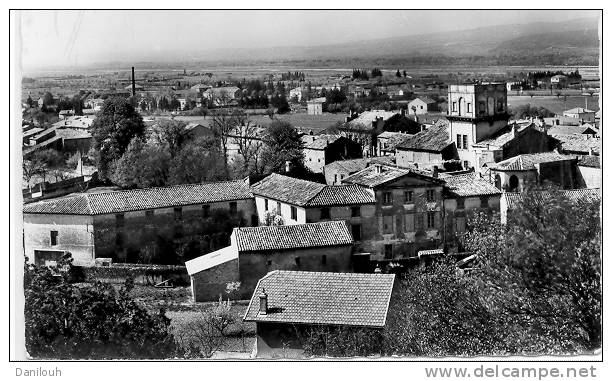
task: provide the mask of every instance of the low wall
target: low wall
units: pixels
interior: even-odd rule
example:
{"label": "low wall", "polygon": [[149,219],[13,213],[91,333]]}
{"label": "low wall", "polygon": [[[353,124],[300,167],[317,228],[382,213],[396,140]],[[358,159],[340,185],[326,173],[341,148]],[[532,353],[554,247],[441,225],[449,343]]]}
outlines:
{"label": "low wall", "polygon": [[73,281],[83,282],[92,281],[99,281],[109,283],[124,283],[127,278],[131,276],[134,280],[134,283],[140,285],[154,285],[166,280],[171,280],[174,285],[180,285],[185,286],[190,284],[190,280],[185,266],[163,265],[114,264],[107,266],[94,266],[90,267],[78,266],[74,266],[71,271]]}

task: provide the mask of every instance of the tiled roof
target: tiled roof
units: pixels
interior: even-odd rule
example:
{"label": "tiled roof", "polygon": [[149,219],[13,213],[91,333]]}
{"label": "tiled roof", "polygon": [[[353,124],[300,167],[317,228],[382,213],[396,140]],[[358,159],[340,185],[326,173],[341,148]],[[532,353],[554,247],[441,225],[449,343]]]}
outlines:
{"label": "tiled roof", "polygon": [[412,150],[425,151],[440,152],[450,145],[448,130],[447,125],[440,123],[441,124],[436,123],[435,125],[414,135],[400,144],[396,146],[396,149],[403,150]]}
{"label": "tiled roof", "polygon": [[578,108],[574,108],[567,110],[564,111],[564,114],[568,114],[585,113],[594,113],[595,111],[587,109],[580,107],[576,107]]}
{"label": "tiled roof", "polygon": [[[566,190],[561,190],[557,192],[561,194],[567,198],[571,201],[585,200],[601,200],[600,189],[596,188],[582,188],[584,189]],[[505,192],[502,197],[505,198],[508,209],[514,209],[518,207],[520,202],[525,196],[525,194],[520,192]],[[543,195],[548,195],[550,192],[543,192]]]}
{"label": "tiled roof", "polygon": [[234,229],[233,234],[235,235],[237,247],[239,252],[248,251],[276,250],[333,246],[340,245],[351,245],[354,241],[351,233],[345,221],[328,221],[326,222],[272,226],[246,227]]}
{"label": "tiled roof", "polygon": [[436,101],[428,97],[418,97],[414,99],[416,100],[420,100],[427,104],[437,103]]}
{"label": "tiled roof", "polygon": [[[245,321],[289,323],[301,324],[342,325],[381,328],[385,326],[395,276],[390,274],[340,273],[322,272],[284,271],[277,270],[269,273],[258,282],[244,317]],[[264,290],[267,295],[268,309],[266,315],[259,313],[259,296]]]}
{"label": "tiled roof", "polygon": [[339,135],[322,134],[314,136],[314,140],[305,143],[304,149],[308,149],[323,150],[329,145],[335,142],[342,137]]}
{"label": "tiled roof", "polygon": [[553,137],[559,141],[561,145],[561,150],[567,152],[573,153],[574,152],[583,153],[587,154],[591,148],[595,154],[600,154],[600,149],[601,139],[597,137],[592,137],[589,135],[553,135]]}
{"label": "tiled roof", "polygon": [[584,166],[588,167],[599,168],[601,167],[600,162],[600,157],[598,156],[590,155],[588,156],[583,156],[583,157],[579,159],[578,164],[580,166]]}
{"label": "tiled roof", "polygon": [[491,146],[498,147],[502,147],[506,144],[510,142],[515,138],[515,134],[519,134],[525,132],[528,128],[532,128],[533,124],[530,124],[523,125],[517,125],[517,129],[514,135],[512,132],[513,126],[509,125],[503,128],[497,132],[489,138],[480,141],[473,146],[485,147],[487,144]]}
{"label": "tiled roof", "polygon": [[544,152],[546,153],[522,154],[499,162],[491,166],[492,169],[500,171],[527,171],[535,169],[535,165],[541,163],[576,159],[574,156],[564,155],[554,152]]}
{"label": "tiled roof", "polygon": [[443,183],[443,180],[432,177],[430,172],[412,168],[401,168],[385,165],[373,165],[344,179],[342,183],[355,184],[367,187],[375,187],[386,183],[407,175],[412,174],[417,176],[424,177],[433,182]]}
{"label": "tiled roof", "polygon": [[248,185],[242,180],[181,185],[174,186],[94,193],[77,193],[62,197],[45,200],[24,205],[23,213],[57,214],[97,215],[178,206],[247,199],[252,197]]}
{"label": "tiled roof", "polygon": [[358,117],[350,121],[349,125],[353,126],[362,125],[367,128],[371,128],[373,121],[377,118],[381,118],[385,121],[389,119],[394,116],[399,114],[399,112],[392,111],[376,110],[370,111],[365,111],[361,113]]}
{"label": "tiled roof", "polygon": [[375,197],[366,189],[357,185],[329,185],[324,187],[320,193],[319,193],[306,204],[308,206],[320,206],[343,205],[350,205],[371,203],[375,203]]}
{"label": "tiled roof", "polygon": [[252,186],[252,190],[253,194],[265,197],[295,205],[304,206],[318,206],[349,205],[369,203],[375,202],[372,195],[366,190],[361,187],[353,185],[340,185],[332,186],[294,178],[274,173]]}
{"label": "tiled roof", "polygon": [[364,169],[370,164],[375,163],[388,164],[392,164],[395,162],[395,158],[392,156],[380,156],[378,157],[373,157],[357,159],[335,161],[325,166],[325,171],[341,171],[349,173],[354,173]]}
{"label": "tiled roof", "polygon": [[83,139],[92,138],[92,135],[88,131],[79,129],[72,129],[66,128],[68,129],[58,129],[56,132],[57,135],[62,137],[64,139]]}
{"label": "tiled roof", "polygon": [[454,196],[463,197],[501,194],[501,191],[489,182],[481,178],[475,172],[465,174],[461,174],[453,176],[445,177],[446,185],[445,189],[450,195]]}
{"label": "tiled roof", "polygon": [[553,135],[577,135],[584,134],[590,130],[596,133],[596,128],[590,125],[583,125],[574,126],[566,125],[561,125],[557,126],[557,125],[553,126],[548,129],[548,134]]}

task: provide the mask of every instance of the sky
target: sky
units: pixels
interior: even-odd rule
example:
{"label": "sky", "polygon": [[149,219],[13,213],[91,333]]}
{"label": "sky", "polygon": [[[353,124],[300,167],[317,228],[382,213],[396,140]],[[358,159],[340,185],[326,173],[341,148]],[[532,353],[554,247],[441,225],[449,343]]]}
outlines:
{"label": "sky", "polygon": [[551,10],[535,11],[514,10],[500,11],[424,11],[420,10],[398,11],[195,11],[87,11],[22,11],[20,32],[22,67],[26,69],[54,66],[79,66],[125,59],[137,59],[151,52],[176,51],[203,51],[228,48],[273,47],[282,46],[312,46],[445,31],[462,30],[488,26],[527,23],[538,21],[553,22],[588,17],[598,17],[599,11],[555,11]]}

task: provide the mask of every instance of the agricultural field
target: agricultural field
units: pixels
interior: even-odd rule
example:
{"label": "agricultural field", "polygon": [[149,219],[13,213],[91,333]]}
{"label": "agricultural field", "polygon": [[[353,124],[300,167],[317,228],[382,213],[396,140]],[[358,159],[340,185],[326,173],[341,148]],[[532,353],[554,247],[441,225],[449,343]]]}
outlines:
{"label": "agricultural field", "polygon": [[508,107],[515,107],[526,104],[530,104],[533,106],[543,107],[557,114],[562,114],[564,110],[566,110],[577,107],[585,107],[585,100],[589,109],[596,111],[600,110],[599,103],[599,97],[595,96],[568,96],[564,98],[563,96],[559,97],[555,96],[537,96],[531,97],[528,95],[521,96],[508,96]]}

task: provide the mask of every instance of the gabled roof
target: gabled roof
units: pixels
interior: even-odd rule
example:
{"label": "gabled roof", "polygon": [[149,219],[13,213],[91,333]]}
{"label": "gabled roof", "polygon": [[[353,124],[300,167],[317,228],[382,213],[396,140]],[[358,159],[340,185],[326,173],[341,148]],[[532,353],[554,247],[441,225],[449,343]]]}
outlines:
{"label": "gabled roof", "polygon": [[236,244],[239,252],[294,249],[303,248],[322,247],[344,245],[352,245],[354,241],[346,221],[328,221],[326,222],[273,226],[266,226],[234,228],[233,234],[236,240]]}
{"label": "gabled roof", "polygon": [[420,100],[425,103],[428,104],[437,103],[436,101],[428,97],[418,97],[411,101],[412,102],[418,100]]}
{"label": "gabled roof", "polygon": [[367,190],[355,185],[340,185],[332,186],[294,178],[278,174],[273,173],[252,186],[252,192],[256,195],[273,199],[295,205],[307,207],[312,206],[351,205],[370,203],[374,203],[375,201],[372,195]]}
{"label": "gabled roof", "polygon": [[[323,134],[313,136],[309,135],[306,135],[302,138],[306,141],[303,148],[306,149],[323,150],[333,143],[343,138],[341,135]],[[310,137],[312,140],[307,139]]]}
{"label": "gabled roof", "polygon": [[362,125],[368,128],[372,128],[371,127],[372,122],[378,118],[382,118],[384,122],[385,121],[396,115],[399,115],[399,112],[392,111],[376,110],[369,111],[364,111],[356,118],[347,123],[352,126],[358,125]]}
{"label": "gabled roof", "polygon": [[502,193],[499,189],[487,181],[481,178],[478,174],[472,172],[470,173],[451,176],[443,178],[446,182],[445,191],[452,196],[457,197],[465,197],[491,195],[497,195]]}
{"label": "gabled roof", "polygon": [[[599,188],[582,188],[584,189],[566,190],[562,190],[556,191],[571,201],[575,202],[581,200],[589,201],[590,200],[601,200],[601,194]],[[521,192],[504,192],[502,197],[504,198],[508,209],[513,209],[517,208],[525,196],[525,194]],[[541,194],[547,195],[550,193],[545,191]]]}
{"label": "gabled roof", "polygon": [[349,173],[353,173],[362,170],[372,163],[391,164],[395,163],[395,158],[392,156],[380,156],[378,157],[373,157],[357,159],[335,161],[325,166],[325,171],[343,171]]}
{"label": "gabled roof", "polygon": [[[384,328],[395,278],[393,274],[338,273],[324,272],[288,271],[278,270],[269,273],[258,282],[244,317],[244,321],[329,325],[339,325]],[[259,313],[259,297],[264,291],[267,296],[268,310],[266,315]]]}
{"label": "gabled roof", "polygon": [[397,145],[395,149],[402,150],[410,150],[434,152],[441,152],[450,145],[453,144],[449,139],[448,126],[443,123],[436,123],[435,125],[414,135],[410,138]]}
{"label": "gabled roof", "polygon": [[499,162],[491,166],[492,170],[503,171],[528,171],[536,169],[535,165],[541,163],[570,160],[574,160],[576,156],[565,155],[554,152],[544,152],[546,153],[522,154]]}
{"label": "gabled roof", "polygon": [[108,214],[188,205],[237,200],[252,198],[248,184],[242,180],[180,185],[174,186],[94,193],[77,193],[62,197],[45,200],[27,204],[23,208],[23,213],[50,214],[93,215]]}
{"label": "gabled roof", "polygon": [[425,179],[435,183],[442,184],[445,182],[440,179],[432,177],[430,172],[421,170],[414,168],[400,168],[387,165],[376,164],[366,168],[344,179],[342,183],[353,184],[373,188],[398,179],[402,177],[410,175]]}
{"label": "gabled roof", "polygon": [[553,135],[554,138],[561,142],[561,150],[567,152],[574,153],[581,153],[588,154],[590,149],[596,154],[599,154],[600,152],[601,139],[597,137],[592,137],[588,135]]}

